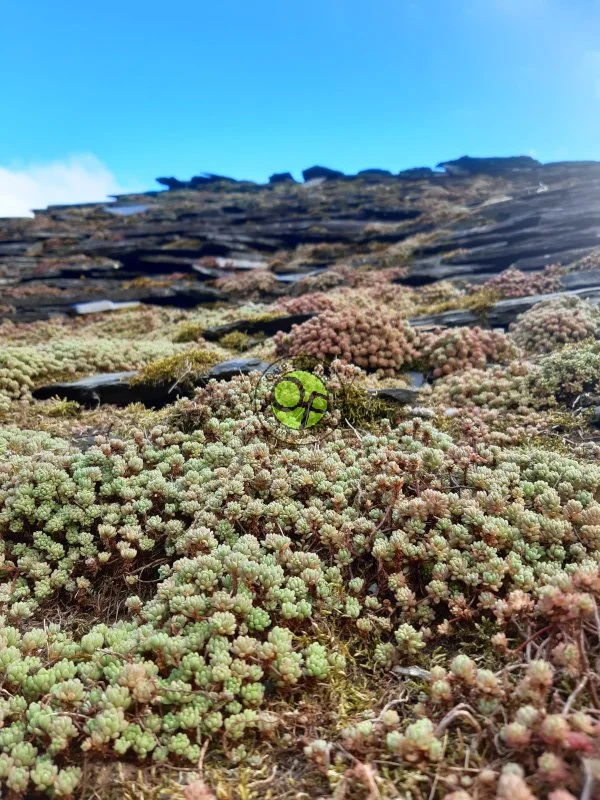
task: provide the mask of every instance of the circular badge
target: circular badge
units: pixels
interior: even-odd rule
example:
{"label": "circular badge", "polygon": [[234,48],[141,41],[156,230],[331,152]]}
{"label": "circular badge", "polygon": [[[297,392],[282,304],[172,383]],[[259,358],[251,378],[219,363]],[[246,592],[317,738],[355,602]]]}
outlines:
{"label": "circular badge", "polygon": [[282,424],[295,430],[302,430],[312,427],[320,422],[327,410],[327,390],[325,385],[319,377],[303,370],[295,370],[285,374],[277,380],[273,388],[274,397],[271,404],[274,415]]}
{"label": "circular badge", "polygon": [[272,364],[264,371],[255,388],[254,401],[255,411],[268,432],[280,440],[289,444],[305,444],[328,437],[338,425],[341,415],[335,410],[335,401],[342,389],[341,383],[331,366],[311,356],[293,356],[280,359]]}

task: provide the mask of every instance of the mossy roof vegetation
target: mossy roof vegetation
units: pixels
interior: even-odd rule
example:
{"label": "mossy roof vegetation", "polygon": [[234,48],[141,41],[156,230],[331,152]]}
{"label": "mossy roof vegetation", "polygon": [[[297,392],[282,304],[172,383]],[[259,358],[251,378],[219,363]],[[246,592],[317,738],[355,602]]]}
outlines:
{"label": "mossy roof vegetation", "polygon": [[[317,187],[226,183],[145,198],[147,222],[84,209],[55,211],[5,228],[24,238],[52,223],[56,234],[27,256],[54,286],[45,296],[15,291],[9,301],[47,309],[77,284],[94,287],[101,274],[120,272],[108,258],[74,255],[83,232],[101,251],[151,223],[153,233],[112,289],[149,292],[142,305],[115,313],[68,316],[55,305],[46,320],[11,315],[0,326],[0,797],[20,798],[235,800],[393,800],[517,800],[591,798],[598,788],[600,689],[597,678],[600,583],[600,439],[596,412],[600,361],[595,298],[537,304],[506,331],[489,330],[485,313],[496,301],[533,287],[559,289],[568,269],[514,271],[471,285],[463,273],[470,246],[451,229],[458,218],[491,215],[490,195],[529,187],[529,178],[465,175],[451,178],[332,180]],[[321,435],[304,444],[273,435],[256,408],[271,397],[260,373],[206,375],[244,350],[244,359],[294,359],[295,368],[318,372],[327,389],[328,412]],[[38,386],[111,372],[134,372],[137,387],[164,385],[186,388],[162,410],[33,398]],[[213,233],[205,222],[238,216],[236,247],[243,248],[251,217],[265,266],[243,271],[197,260]],[[446,267],[463,264],[462,278],[419,285],[412,271],[445,242]],[[174,307],[166,303],[195,279],[228,287],[218,303]],[[414,315],[475,310],[479,324],[423,330],[410,322]],[[274,335],[218,330],[315,312]],[[285,283],[277,275],[314,268],[320,259],[332,262],[325,272]],[[168,250],[170,262],[144,261],[146,251]],[[590,258],[577,263],[576,275],[597,264]]]}

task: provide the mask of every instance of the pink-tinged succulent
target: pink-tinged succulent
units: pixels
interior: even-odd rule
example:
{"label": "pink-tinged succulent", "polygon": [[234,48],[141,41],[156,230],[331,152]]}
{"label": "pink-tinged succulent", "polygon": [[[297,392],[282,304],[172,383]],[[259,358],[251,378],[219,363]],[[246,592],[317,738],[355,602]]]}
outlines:
{"label": "pink-tinged succulent", "polygon": [[355,270],[349,273],[349,284],[354,287],[368,288],[373,286],[380,287],[391,285],[394,279],[406,277],[410,271],[407,267],[398,266],[396,267],[389,267],[381,269],[361,270]]}
{"label": "pink-tinged succulent", "polygon": [[555,746],[565,746],[567,742],[567,737],[570,732],[570,727],[565,717],[557,714],[550,714],[542,721],[539,732],[541,737],[547,744]]}
{"label": "pink-tinged succulent", "polygon": [[419,356],[420,334],[401,318],[390,313],[375,315],[366,311],[339,311],[325,313],[298,326],[294,326],[289,334],[279,334],[274,337],[279,355],[308,355],[323,359],[337,358],[369,370],[392,376],[412,365]]}
{"label": "pink-tinged succulent", "polygon": [[531,739],[532,733],[526,726],[518,722],[513,722],[503,727],[501,731],[501,735],[502,739],[508,747],[515,749],[526,747],[529,743]]}
{"label": "pink-tinged succulent", "polygon": [[552,685],[555,671],[551,664],[546,661],[538,659],[529,663],[525,676],[519,683],[516,689],[517,696],[522,699],[536,703],[540,703],[544,701]]}
{"label": "pink-tinged succulent", "polygon": [[481,286],[474,286],[475,289],[486,289],[498,294],[502,298],[514,298],[556,292],[560,287],[560,278],[565,270],[560,264],[546,266],[542,271],[524,272],[514,267],[509,268],[489,279]]}
{"label": "pink-tinged succulent", "polygon": [[434,332],[424,335],[420,353],[435,379],[465,370],[482,369],[489,363],[506,363],[517,355],[517,350],[506,335],[501,332],[486,330],[479,327],[459,327]]}
{"label": "pink-tinged succulent", "polygon": [[253,269],[245,272],[234,272],[215,281],[215,286],[228,294],[246,298],[274,294],[281,288],[281,284],[273,273],[265,269]]}
{"label": "pink-tinged succulent", "polygon": [[567,344],[595,337],[600,327],[600,311],[590,303],[577,297],[566,296],[555,299],[543,301],[535,305],[528,311],[519,316],[509,329],[512,340],[527,353],[545,353],[550,352]]}
{"label": "pink-tinged succulent", "polygon": [[548,800],[578,800],[573,794],[568,791],[564,789],[556,789],[548,794]]}
{"label": "pink-tinged succulent", "polygon": [[277,303],[277,307],[291,314],[311,313],[335,310],[336,304],[327,293],[318,291],[306,293],[296,297],[287,297],[282,299]]}
{"label": "pink-tinged succulent", "polygon": [[457,655],[452,661],[450,666],[451,674],[468,686],[472,686],[476,683],[477,677],[475,662],[466,655]]}
{"label": "pink-tinged succulent", "polygon": [[543,780],[551,785],[555,785],[567,782],[569,775],[569,770],[564,760],[559,756],[552,752],[547,751],[538,756],[538,774]]}
{"label": "pink-tinged succulent", "polygon": [[470,407],[477,407],[497,410],[504,415],[509,411],[522,413],[533,406],[533,400],[530,395],[527,376],[528,368],[519,361],[513,361],[507,367],[491,365],[483,369],[472,369],[442,377],[434,382],[433,399],[436,405],[459,408]]}
{"label": "pink-tinged succulent", "polygon": [[303,294],[308,292],[312,293],[316,292],[325,291],[345,284],[351,277],[353,273],[350,268],[341,266],[324,270],[317,274],[309,274],[299,280],[293,287],[292,292],[297,295]]}
{"label": "pink-tinged succulent", "polygon": [[425,760],[436,761],[440,759],[442,752],[442,744],[435,734],[433,723],[428,718],[423,718],[407,726],[404,734],[397,732],[388,733],[386,739],[388,749],[406,761],[414,763]]}
{"label": "pink-tinged succulent", "polygon": [[587,271],[600,269],[600,249],[595,249],[580,259],[576,261],[568,267],[569,272],[574,271]]}
{"label": "pink-tinged succulent", "polygon": [[503,767],[497,786],[497,800],[538,800],[525,782],[523,769],[517,764],[510,763]]}
{"label": "pink-tinged succulent", "polygon": [[565,746],[569,749],[580,753],[584,755],[589,755],[593,753],[595,748],[594,742],[595,741],[588,736],[580,732],[570,731],[565,738]]}

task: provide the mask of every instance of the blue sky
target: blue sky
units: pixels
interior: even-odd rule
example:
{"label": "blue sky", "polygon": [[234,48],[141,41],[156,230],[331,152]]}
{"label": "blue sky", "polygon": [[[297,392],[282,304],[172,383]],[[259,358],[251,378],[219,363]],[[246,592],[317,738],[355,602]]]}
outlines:
{"label": "blue sky", "polygon": [[264,182],[272,172],[290,170],[299,178],[302,168],[318,163],[351,172],[374,166],[397,170],[461,156],[530,154],[542,160],[600,159],[600,3],[596,0],[254,0],[170,0],[103,0],[102,4],[68,0],[23,0],[4,4],[0,32],[0,215],[38,204],[96,199],[116,190],[158,188],[153,179],[160,174],[188,178],[205,170]]}

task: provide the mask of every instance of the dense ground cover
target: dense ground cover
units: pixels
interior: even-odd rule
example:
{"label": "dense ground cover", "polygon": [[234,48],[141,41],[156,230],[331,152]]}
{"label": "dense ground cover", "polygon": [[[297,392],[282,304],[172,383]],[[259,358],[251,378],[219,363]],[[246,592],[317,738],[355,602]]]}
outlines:
{"label": "dense ground cover", "polygon": [[[273,798],[510,800],[592,798],[600,785],[600,472],[596,406],[600,404],[600,314],[594,302],[564,297],[537,302],[505,330],[489,330],[485,309],[499,298],[555,289],[568,270],[554,266],[541,273],[505,273],[480,286],[445,280],[416,288],[393,283],[407,271],[403,258],[387,253],[381,264],[347,265],[299,280],[291,290],[269,297],[276,272],[265,268],[226,276],[230,302],[190,310],[147,306],[75,317],[0,322],[0,796],[10,798]],[[207,367],[240,355],[267,360],[312,356],[331,366],[330,411],[319,436],[303,444],[277,437],[256,411],[268,391],[257,372],[192,388]],[[156,410],[142,405],[85,407],[62,397],[34,401],[32,391],[45,384],[114,371],[137,371],[137,384],[165,382],[187,387],[187,395]],[[308,311],[318,316],[272,335],[232,332],[215,337],[214,327],[239,320],[268,321]],[[476,310],[478,325],[418,326],[416,316],[450,310]],[[374,390],[406,391],[400,403]]]}

